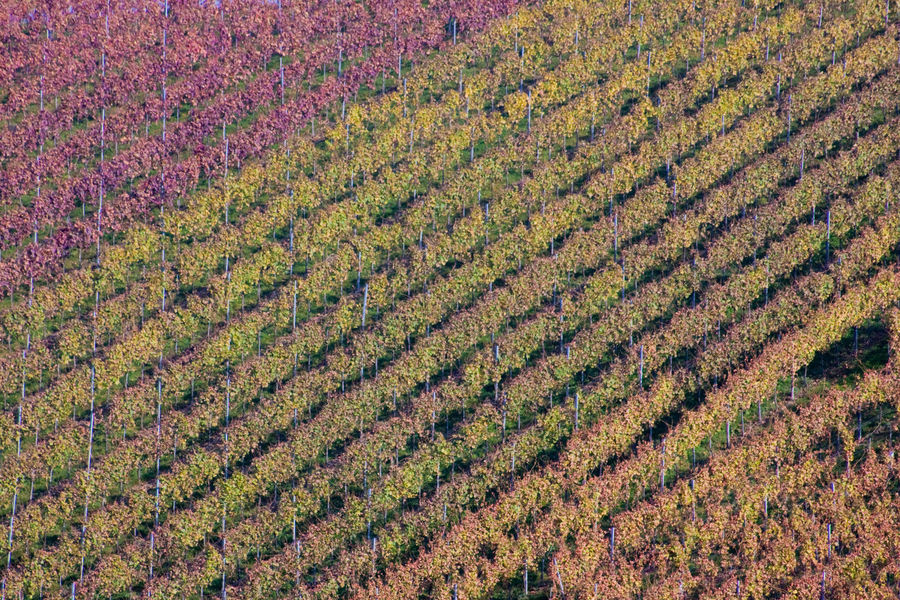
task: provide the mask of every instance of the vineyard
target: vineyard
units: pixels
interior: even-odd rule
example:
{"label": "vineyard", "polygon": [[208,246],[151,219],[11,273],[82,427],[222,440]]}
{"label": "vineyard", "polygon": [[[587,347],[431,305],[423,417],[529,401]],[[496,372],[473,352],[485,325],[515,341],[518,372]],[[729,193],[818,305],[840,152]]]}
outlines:
{"label": "vineyard", "polygon": [[187,599],[253,600],[757,599],[900,599],[900,298],[900,3],[887,0],[122,0],[8,1],[0,37],[0,506],[0,600]]}

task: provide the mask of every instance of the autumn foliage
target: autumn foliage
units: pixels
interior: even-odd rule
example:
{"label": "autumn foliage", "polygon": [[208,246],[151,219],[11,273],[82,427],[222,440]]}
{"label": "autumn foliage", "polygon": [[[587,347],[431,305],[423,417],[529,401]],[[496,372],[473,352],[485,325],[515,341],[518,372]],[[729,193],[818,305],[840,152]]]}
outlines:
{"label": "autumn foliage", "polygon": [[223,2],[80,0],[69,3],[14,2],[7,8],[0,58],[0,505],[0,600],[126,598],[440,598],[896,598],[900,592],[900,498],[895,434],[900,420],[900,12],[885,0],[499,0]]}

